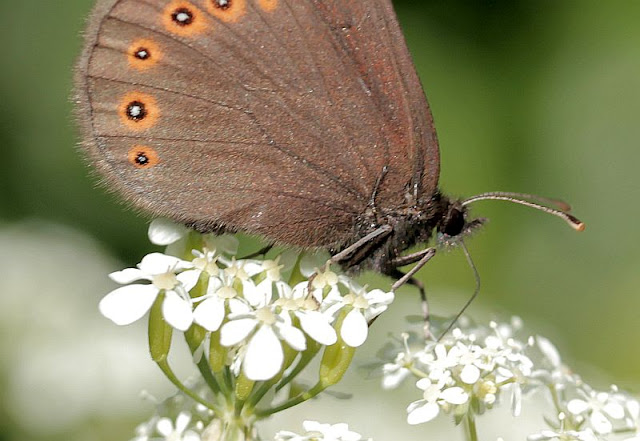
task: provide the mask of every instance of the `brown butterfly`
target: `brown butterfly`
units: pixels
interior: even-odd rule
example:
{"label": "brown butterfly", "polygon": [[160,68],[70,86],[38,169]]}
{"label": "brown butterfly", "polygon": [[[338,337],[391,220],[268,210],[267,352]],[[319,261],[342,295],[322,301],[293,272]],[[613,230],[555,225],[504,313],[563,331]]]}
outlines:
{"label": "brown butterfly", "polygon": [[[467,204],[484,199],[508,200],[537,208],[560,217],[580,231],[585,225],[568,213],[569,207],[561,202],[514,193],[488,193],[465,200],[450,200],[438,190],[439,152],[432,116],[390,0],[99,0],[86,30],[86,44],[76,70],[77,116],[85,132],[82,147],[107,184],[135,206],[206,232],[241,231],[262,236],[273,243],[331,250],[334,262],[353,270],[369,268],[399,279],[394,288],[407,281],[420,286],[412,275],[434,255],[435,247],[403,256],[412,245],[429,242],[435,232],[445,241],[457,238],[483,222],[467,215]],[[416,267],[405,276],[398,268],[417,262]],[[558,206],[550,209],[539,202]]]}

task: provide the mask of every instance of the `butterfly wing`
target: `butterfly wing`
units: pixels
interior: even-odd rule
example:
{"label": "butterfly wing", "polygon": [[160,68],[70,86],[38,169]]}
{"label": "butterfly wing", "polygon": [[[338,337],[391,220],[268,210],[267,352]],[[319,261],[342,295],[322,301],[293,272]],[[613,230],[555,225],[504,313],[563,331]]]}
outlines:
{"label": "butterfly wing", "polygon": [[273,240],[306,247],[338,245],[350,240],[356,219],[366,210],[376,183],[386,165],[389,170],[378,193],[377,204],[391,210],[407,204],[407,195],[434,192],[438,177],[438,150],[430,113],[389,0],[328,1],[310,0],[103,0],[98,3],[86,35],[86,47],[78,65],[76,80],[78,115],[85,132],[84,149],[110,186],[138,207],[204,229],[223,228],[261,234]]}

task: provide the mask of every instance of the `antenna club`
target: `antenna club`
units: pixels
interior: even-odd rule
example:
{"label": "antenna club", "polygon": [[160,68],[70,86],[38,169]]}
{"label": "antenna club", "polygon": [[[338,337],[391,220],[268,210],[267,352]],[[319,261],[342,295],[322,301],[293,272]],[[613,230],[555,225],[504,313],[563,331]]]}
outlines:
{"label": "antenna club", "polygon": [[576,231],[581,232],[585,230],[586,228],[586,224],[578,219],[574,216],[570,214],[565,214],[567,220],[571,227],[575,229]]}
{"label": "antenna club", "polygon": [[576,231],[581,232],[585,230],[586,228],[586,224],[573,216],[569,215],[568,214],[568,218],[570,222],[570,224]]}

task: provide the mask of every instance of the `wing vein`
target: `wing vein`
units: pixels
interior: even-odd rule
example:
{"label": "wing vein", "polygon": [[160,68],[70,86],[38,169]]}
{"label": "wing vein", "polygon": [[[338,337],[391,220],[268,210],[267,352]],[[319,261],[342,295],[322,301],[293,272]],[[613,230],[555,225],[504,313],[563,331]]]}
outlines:
{"label": "wing vein", "polygon": [[[360,201],[366,200],[366,196],[347,185],[336,176],[331,173],[324,168],[302,157],[283,147],[279,144],[269,137],[270,141],[269,145],[285,154],[301,165],[325,177],[350,194]],[[153,33],[172,39],[182,45],[198,53],[213,64],[217,66],[214,60],[206,54],[180,40],[176,40],[164,33],[142,25],[124,20],[117,17],[109,16],[109,18],[117,20],[130,25],[139,27]],[[102,78],[109,81],[113,81],[125,84],[130,84],[139,85],[169,92],[181,95],[188,96],[188,94],[138,83],[129,82],[107,78]],[[266,130],[262,126],[255,118],[250,111],[244,110],[261,131],[268,137]],[[191,97],[210,102],[212,102],[201,97],[195,97]],[[240,82],[238,87],[244,87]],[[213,104],[219,104],[214,101]],[[93,105],[91,107],[93,114]]]}

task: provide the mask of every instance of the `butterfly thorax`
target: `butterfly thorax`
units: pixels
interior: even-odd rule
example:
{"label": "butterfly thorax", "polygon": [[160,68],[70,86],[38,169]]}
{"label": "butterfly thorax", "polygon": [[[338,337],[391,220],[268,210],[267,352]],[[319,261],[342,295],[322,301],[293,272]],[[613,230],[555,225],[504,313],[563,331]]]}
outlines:
{"label": "butterfly thorax", "polygon": [[[396,258],[404,255],[406,251],[415,245],[429,243],[435,233],[448,240],[464,233],[481,222],[480,220],[466,221],[466,210],[459,201],[453,201],[437,191],[432,197],[415,205],[401,208],[387,209],[379,207],[373,210],[369,210],[356,220],[354,227],[355,231],[355,237],[362,238],[384,226],[391,226],[391,232],[371,241],[340,263],[347,271],[354,272],[370,269],[389,275],[397,271],[398,265],[394,262]],[[350,244],[330,250],[333,254],[347,248]]]}

